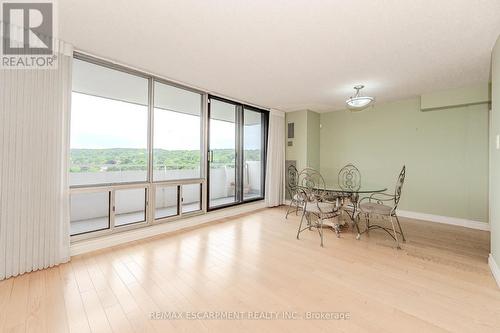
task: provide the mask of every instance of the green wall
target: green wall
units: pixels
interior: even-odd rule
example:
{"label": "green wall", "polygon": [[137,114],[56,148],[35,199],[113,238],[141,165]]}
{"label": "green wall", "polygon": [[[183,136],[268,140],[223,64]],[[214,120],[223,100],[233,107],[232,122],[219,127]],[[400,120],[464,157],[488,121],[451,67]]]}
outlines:
{"label": "green wall", "polygon": [[361,112],[337,111],[321,114],[320,147],[320,159],[321,171],[327,182],[336,183],[338,170],[344,165],[351,162],[361,170],[363,183],[382,185],[393,191],[398,174],[404,163],[407,168],[407,175],[400,206],[404,210],[488,222],[488,104],[475,105],[422,112],[420,108],[420,97],[385,104],[381,103]]}
{"label": "green wall", "polygon": [[311,167],[317,170],[321,169],[320,168],[320,114],[309,110],[307,112],[307,166]]}
{"label": "green wall", "polygon": [[320,170],[320,134],[319,130],[320,126],[320,116],[318,113],[308,110],[286,113],[286,122],[296,124],[294,125],[295,139],[287,139],[287,142],[293,142],[292,146],[287,145],[286,152],[286,160],[297,160],[297,169],[301,170],[306,167],[311,167]]}
{"label": "green wall", "polygon": [[490,145],[491,149],[490,154],[490,198],[491,248],[491,253],[498,266],[500,267],[500,170],[500,151],[496,147],[496,138],[500,133],[500,36],[493,49],[492,58],[492,70],[491,74],[492,82],[491,88],[492,106],[490,132]]}
{"label": "green wall", "polygon": [[293,145],[291,146],[287,145],[286,150],[286,154],[285,156],[286,160],[297,160],[297,169],[300,170],[307,166],[307,111],[305,110],[303,111],[299,111],[286,113],[285,117],[287,124],[294,123],[294,139],[287,139],[287,143],[292,141]]}

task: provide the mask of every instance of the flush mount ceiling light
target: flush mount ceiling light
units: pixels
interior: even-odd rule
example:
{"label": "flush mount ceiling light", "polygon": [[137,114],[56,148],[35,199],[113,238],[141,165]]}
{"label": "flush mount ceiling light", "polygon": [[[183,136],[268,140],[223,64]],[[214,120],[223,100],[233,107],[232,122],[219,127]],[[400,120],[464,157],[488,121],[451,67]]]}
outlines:
{"label": "flush mount ceiling light", "polygon": [[374,102],[376,100],[372,97],[364,96],[360,96],[360,90],[364,88],[364,85],[358,85],[354,87],[356,91],[355,95],[346,100],[346,104],[348,109],[352,111],[360,111],[366,108]]}

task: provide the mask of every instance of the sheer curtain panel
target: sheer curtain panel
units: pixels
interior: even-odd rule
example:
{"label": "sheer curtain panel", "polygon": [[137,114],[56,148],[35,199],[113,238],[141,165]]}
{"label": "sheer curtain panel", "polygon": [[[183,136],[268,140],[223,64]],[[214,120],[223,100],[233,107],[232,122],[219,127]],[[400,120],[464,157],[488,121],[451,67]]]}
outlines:
{"label": "sheer curtain panel", "polygon": [[265,200],[267,206],[270,207],[278,206],[283,204],[284,196],[285,161],[285,117],[283,112],[275,110],[271,110],[269,120],[268,138],[267,161],[266,169]]}
{"label": "sheer curtain panel", "polygon": [[69,195],[68,182],[69,122],[71,87],[72,46],[61,42],[54,41],[58,64],[57,69],[0,69],[0,280],[28,272],[50,267],[69,260]]}

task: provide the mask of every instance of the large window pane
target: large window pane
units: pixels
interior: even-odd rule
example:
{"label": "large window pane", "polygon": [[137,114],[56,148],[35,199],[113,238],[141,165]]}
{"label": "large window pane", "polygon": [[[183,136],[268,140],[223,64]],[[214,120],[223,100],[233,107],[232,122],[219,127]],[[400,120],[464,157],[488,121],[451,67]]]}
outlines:
{"label": "large window pane", "polygon": [[201,210],[201,184],[189,184],[185,185],[182,185],[182,213],[187,213]]}
{"label": "large window pane", "polygon": [[110,192],[75,193],[71,195],[70,204],[70,231],[71,235],[75,235],[109,228],[109,212]]}
{"label": "large window pane", "polygon": [[178,207],[178,186],[156,186],[155,205],[155,219],[160,219],[168,217],[175,216],[179,214]]}
{"label": "large window pane", "polygon": [[243,131],[244,135],[243,148],[244,167],[243,182],[243,196],[245,200],[255,198],[262,197],[263,192],[262,190],[263,150],[262,152],[263,130],[262,126],[263,122],[263,113],[246,109],[244,111],[244,124]]}
{"label": "large window pane", "polygon": [[158,181],[195,178],[201,178],[201,129],[202,95],[197,93],[160,83],[155,81],[154,88],[154,125],[153,156],[153,180]]}
{"label": "large window pane", "polygon": [[87,185],[147,181],[147,147],[148,109],[147,105],[148,85],[147,79],[94,64],[75,59],[74,64],[71,121],[70,185]]}
{"label": "large window pane", "polygon": [[119,226],[142,222],[146,221],[146,188],[141,188],[137,189],[133,189],[115,190],[115,226]]}

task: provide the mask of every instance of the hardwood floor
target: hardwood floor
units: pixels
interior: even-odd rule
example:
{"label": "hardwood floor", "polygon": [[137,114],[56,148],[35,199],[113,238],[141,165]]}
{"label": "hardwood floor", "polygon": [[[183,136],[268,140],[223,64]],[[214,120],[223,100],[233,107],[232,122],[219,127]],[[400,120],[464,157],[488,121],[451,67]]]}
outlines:
{"label": "hardwood floor", "polygon": [[[408,240],[401,250],[396,250],[392,241],[382,231],[373,231],[358,241],[349,230],[338,240],[331,230],[325,231],[325,248],[320,248],[318,232],[302,232],[300,241],[295,238],[299,218],[293,214],[286,221],[284,208],[262,210],[195,229],[136,242],[72,258],[71,262],[55,268],[23,275],[0,282],[0,332],[11,332],[298,332],[500,332],[500,290],[495,283],[488,268],[489,232],[401,218]],[[191,315],[208,316],[210,311],[252,312],[254,318],[269,315],[266,311],[305,317],[306,312],[347,313],[348,319],[336,320],[274,319],[266,320],[214,320],[206,318],[198,320],[151,320],[151,314],[166,316],[168,311],[187,312]]]}

